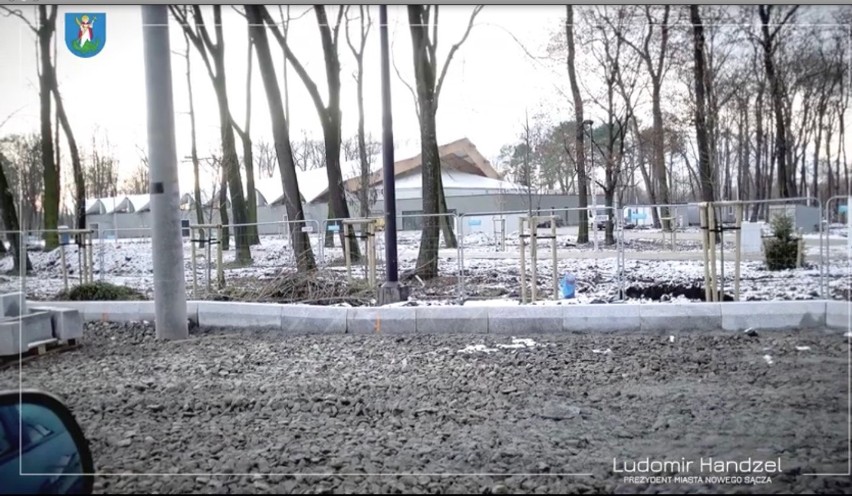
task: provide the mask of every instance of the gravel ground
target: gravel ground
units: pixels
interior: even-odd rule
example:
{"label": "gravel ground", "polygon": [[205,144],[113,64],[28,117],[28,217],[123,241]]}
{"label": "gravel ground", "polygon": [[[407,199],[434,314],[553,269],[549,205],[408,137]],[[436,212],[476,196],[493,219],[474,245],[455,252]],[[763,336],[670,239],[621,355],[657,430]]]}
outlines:
{"label": "gravel ground", "polygon": [[[536,343],[484,335],[281,337],[269,331],[194,330],[190,341],[166,343],[156,341],[148,324],[88,324],[83,349],[36,359],[23,367],[23,385],[53,392],[66,399],[90,439],[98,472],[181,474],[195,475],[97,477],[96,492],[331,493],[370,492],[578,493],[597,492],[851,492],[849,477],[812,477],[803,473],[848,471],[848,343],[841,333],[817,330],[746,335],[610,336],[534,335]],[[770,475],[772,483],[727,485],[710,483],[649,485],[628,483],[613,471],[613,458],[620,460],[698,460],[702,457],[729,460],[780,458],[783,473]],[[17,388],[18,370],[0,370],[0,388]],[[491,473],[487,476],[449,476],[464,473]],[[251,473],[315,474],[255,476]],[[582,476],[559,476],[555,473],[590,473]]]}

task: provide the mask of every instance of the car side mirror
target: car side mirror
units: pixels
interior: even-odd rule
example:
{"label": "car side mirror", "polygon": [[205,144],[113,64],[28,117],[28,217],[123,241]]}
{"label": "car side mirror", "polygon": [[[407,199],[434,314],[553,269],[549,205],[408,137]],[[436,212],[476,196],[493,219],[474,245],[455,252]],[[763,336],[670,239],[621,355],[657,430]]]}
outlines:
{"label": "car side mirror", "polygon": [[42,392],[26,391],[8,391],[0,393],[0,494],[92,494],[94,480],[94,465],[89,445],[80,427],[67,407],[58,398]]}

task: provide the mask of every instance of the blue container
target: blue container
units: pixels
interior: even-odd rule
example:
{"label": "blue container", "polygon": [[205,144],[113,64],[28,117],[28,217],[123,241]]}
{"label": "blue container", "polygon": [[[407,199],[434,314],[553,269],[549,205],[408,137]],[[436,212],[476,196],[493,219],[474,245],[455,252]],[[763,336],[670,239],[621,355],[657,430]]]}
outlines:
{"label": "blue container", "polygon": [[562,279],[560,283],[560,287],[563,299],[571,299],[575,297],[575,293],[576,279],[574,275],[570,273],[566,273]]}
{"label": "blue container", "polygon": [[66,226],[58,226],[59,232],[60,244],[63,245],[69,245],[70,243],[70,234],[66,232],[62,232],[63,230],[67,230],[69,228]]}

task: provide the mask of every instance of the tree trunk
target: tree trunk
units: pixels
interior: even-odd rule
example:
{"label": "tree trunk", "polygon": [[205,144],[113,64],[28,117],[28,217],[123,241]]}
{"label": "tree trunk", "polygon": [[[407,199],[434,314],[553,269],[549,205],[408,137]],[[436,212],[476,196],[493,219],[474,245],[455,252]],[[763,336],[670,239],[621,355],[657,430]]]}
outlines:
{"label": "tree trunk", "polygon": [[255,184],[255,179],[253,153],[253,144],[251,136],[251,93],[253,46],[249,38],[247,58],[246,95],[246,115],[244,127],[242,130],[237,129],[240,136],[243,148],[243,161],[246,175],[247,197],[247,212],[248,222],[252,225],[247,226],[247,234],[249,245],[260,245],[257,222],[257,192]]}
{"label": "tree trunk", "polygon": [[[243,265],[252,263],[247,225],[248,219],[246,202],[243,194],[242,181],[236,149],[236,143],[230,113],[227,94],[224,63],[223,57],[214,55],[217,68],[217,75],[214,81],[214,88],[216,92],[219,107],[220,133],[222,144],[222,166],[225,172],[233,217],[236,255],[236,263]],[[225,194],[224,190],[221,194]]]}
{"label": "tree trunk", "polygon": [[[664,130],[661,101],[661,81],[657,80],[652,82],[652,102],[653,128],[654,168],[658,185],[658,197],[660,202],[665,205],[670,203],[669,190],[666,176]],[[661,226],[664,231],[671,231],[672,227],[671,220],[661,220]],[[661,207],[661,217],[669,218],[669,207]]]}
{"label": "tree trunk", "polygon": [[[819,154],[822,135],[825,110],[825,104],[821,102],[819,109],[816,127],[816,136],[814,142],[813,169],[813,175],[812,186],[813,196],[822,201],[822,200],[819,188]],[[828,164],[829,174],[830,176],[830,154],[828,146],[826,146]],[[827,133],[826,139],[827,143],[830,142],[831,136],[830,129]],[[805,180],[805,170],[803,169],[802,173]]]}
{"label": "tree trunk", "polygon": [[269,47],[266,29],[261,11],[265,7],[250,5],[245,8],[251,26],[250,31],[255,45],[261,77],[265,88],[272,125],[273,136],[281,178],[285,205],[288,220],[293,221],[289,225],[293,249],[299,271],[313,271],[316,266],[309,235],[302,231],[304,215],[290,140],[288,125]]}
{"label": "tree trunk", "polygon": [[[763,193],[764,189],[763,182],[763,169],[762,162],[764,146],[763,111],[764,102],[763,98],[765,87],[762,82],[759,87],[755,106],[756,142],[755,149],[755,200],[759,201],[764,198]],[[761,204],[755,202],[750,219],[751,222],[757,222],[761,208]]]}
{"label": "tree trunk", "polygon": [[[75,212],[74,216],[76,229],[86,229],[86,193],[85,178],[77,144],[60,95],[58,89],[58,84],[55,73],[51,67],[51,88],[56,104],[58,120],[62,128],[69,146],[69,151],[71,155],[73,174],[74,178],[75,192],[74,202],[75,206]],[[82,238],[79,236],[76,237],[78,245],[82,242]]]}
{"label": "tree trunk", "polygon": [[[362,51],[356,54],[357,65],[356,88],[358,112],[358,127],[357,131],[359,162],[360,162],[360,185],[358,193],[360,216],[367,219],[370,215],[370,205],[369,196],[371,171],[367,153],[366,142],[364,100],[363,90],[364,88],[363,79],[364,75],[363,58],[363,43],[362,46]],[[364,23],[363,14],[364,9],[362,6],[362,17],[361,22]]]}
{"label": "tree trunk", "polygon": [[417,261],[416,274],[423,279],[431,279],[438,276],[439,229],[440,221],[436,216],[440,211],[440,200],[441,170],[436,131],[436,103],[435,86],[436,78],[434,60],[430,59],[428,26],[424,15],[426,6],[416,6],[408,5],[409,26],[411,34],[418,104],[420,111],[419,117],[421,145],[422,182],[422,210],[424,214],[422,225],[420,248]]}
{"label": "tree trunk", "polygon": [[713,173],[710,161],[710,153],[707,128],[705,84],[706,78],[706,69],[704,53],[705,49],[705,38],[703,25],[700,16],[698,5],[690,5],[690,16],[693,27],[694,84],[696,101],[695,122],[699,159],[699,171],[702,202],[714,202]]}
{"label": "tree trunk", "polygon": [[458,246],[457,239],[453,230],[453,222],[451,221],[454,217],[450,216],[447,208],[445,192],[443,186],[442,174],[439,173],[438,178],[439,209],[440,217],[440,223],[441,231],[443,235],[445,243],[445,247],[451,249],[456,249]]}
{"label": "tree trunk", "polygon": [[762,41],[765,72],[770,86],[771,95],[774,112],[775,132],[775,159],[779,189],[779,197],[784,198],[796,197],[796,186],[787,168],[787,160],[788,146],[786,136],[782,89],[780,79],[777,74],[773,55],[774,49],[774,39],[769,31],[770,21],[770,8],[760,5],[759,12],[762,22]]}
{"label": "tree trunk", "polygon": [[221,167],[221,175],[219,193],[219,201],[220,223],[223,227],[222,232],[222,239],[220,241],[223,250],[230,250],[230,228],[228,227],[230,223],[230,217],[228,213],[228,174],[223,164]]}
{"label": "tree trunk", "polygon": [[567,59],[566,64],[570,82],[574,107],[575,135],[575,151],[576,157],[575,164],[577,175],[579,218],[579,226],[577,243],[589,243],[588,229],[589,225],[588,212],[588,189],[587,174],[585,162],[584,131],[584,111],[582,97],[580,93],[578,81],[576,76],[575,63],[576,52],[574,38],[574,26],[573,5],[566,5],[566,25]]}
{"label": "tree trunk", "polygon": [[[205,224],[203,209],[203,201],[201,196],[200,179],[200,167],[197,149],[196,125],[194,107],[193,88],[192,84],[189,39],[186,37],[186,75],[189,103],[190,130],[191,144],[191,159],[193,168],[194,180],[194,202],[196,213],[196,220],[197,224],[201,225]],[[201,242],[201,246],[205,246],[206,240]]]}
{"label": "tree trunk", "polygon": [[39,84],[41,144],[44,186],[44,230],[45,250],[49,251],[59,246],[59,240],[57,231],[59,216],[60,196],[60,171],[54,155],[54,143],[51,127],[51,104],[52,86],[51,82],[52,66],[50,58],[50,43],[55,31],[56,6],[51,6],[49,15],[45,5],[39,5],[39,20],[38,37],[40,65]]}
{"label": "tree trunk", "polygon": [[[4,155],[0,151],[0,216],[2,216],[3,226],[7,233],[7,237],[10,243],[10,253],[13,258],[13,268],[16,273],[21,273],[21,250],[27,251],[23,241],[23,234],[20,227],[13,194],[10,190],[10,186],[5,173],[5,169],[9,163]],[[32,265],[28,255],[29,254],[25,254],[25,269],[27,273],[32,272]],[[2,245],[2,239],[0,239],[0,245]]]}

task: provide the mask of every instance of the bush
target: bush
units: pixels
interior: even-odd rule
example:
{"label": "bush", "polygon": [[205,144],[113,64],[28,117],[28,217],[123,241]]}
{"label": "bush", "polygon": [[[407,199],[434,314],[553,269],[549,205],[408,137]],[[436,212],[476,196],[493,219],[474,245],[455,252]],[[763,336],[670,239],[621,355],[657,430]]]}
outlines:
{"label": "bush", "polygon": [[764,248],[765,260],[768,270],[774,271],[781,270],[792,269],[797,267],[798,250],[799,240],[794,235],[794,227],[792,218],[786,215],[778,215],[770,222],[774,236],[764,241]]}
{"label": "bush", "polygon": [[60,292],[57,298],[60,300],[73,301],[113,301],[136,300],[145,300],[144,296],[139,292],[134,289],[124,286],[120,286],[105,282],[97,282],[78,285],[73,287],[68,292],[64,291]]}

